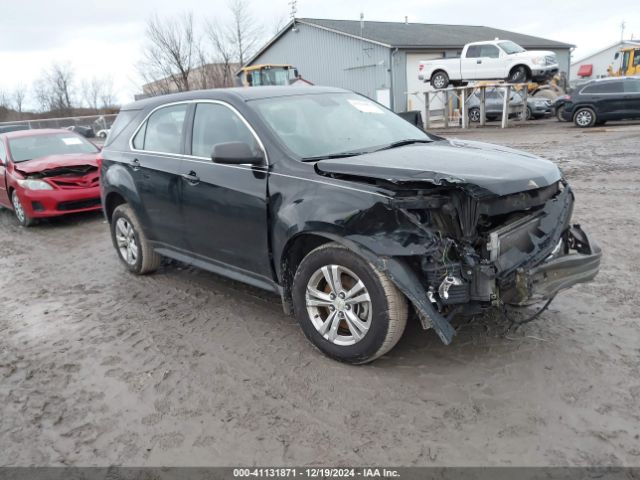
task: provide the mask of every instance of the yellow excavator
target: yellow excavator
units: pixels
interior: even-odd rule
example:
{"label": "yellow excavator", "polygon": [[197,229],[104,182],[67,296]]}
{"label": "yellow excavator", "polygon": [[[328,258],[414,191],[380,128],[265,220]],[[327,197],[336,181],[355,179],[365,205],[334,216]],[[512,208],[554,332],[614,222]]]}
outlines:
{"label": "yellow excavator", "polygon": [[256,86],[284,86],[292,84],[299,76],[297,69],[293,65],[279,64],[261,64],[241,68],[240,80],[243,86],[249,87]]}
{"label": "yellow excavator", "polygon": [[[640,75],[640,45],[638,46],[622,47],[614,56],[614,63],[608,67],[607,72],[610,76],[633,76]],[[617,66],[614,68],[614,64]]]}

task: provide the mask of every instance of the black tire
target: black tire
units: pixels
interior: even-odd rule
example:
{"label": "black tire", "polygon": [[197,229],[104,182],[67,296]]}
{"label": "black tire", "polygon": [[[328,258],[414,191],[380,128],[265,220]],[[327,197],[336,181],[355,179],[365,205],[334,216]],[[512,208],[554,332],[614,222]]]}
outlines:
{"label": "black tire", "polygon": [[532,112],[530,108],[531,107],[527,107],[525,117],[526,120],[532,120],[534,117]]}
{"label": "black tire", "polygon": [[[408,310],[407,299],[385,275],[368,262],[345,247],[336,243],[328,243],[317,248],[308,254],[299,265],[294,278],[292,292],[295,315],[306,337],[320,350],[329,357],[346,363],[359,364],[370,362],[383,355],[393,348],[401,337],[406,325]],[[323,267],[328,267],[334,265],[348,272],[346,277],[340,276],[344,291],[350,286],[343,283],[345,279],[354,278],[347,275],[353,274],[360,280],[369,296],[369,320],[358,319],[368,324],[368,329],[361,339],[350,345],[339,345],[329,340],[329,328],[325,338],[314,324],[307,307],[307,290]],[[338,310],[345,307],[332,307],[319,307],[318,311],[323,311],[327,317],[323,318],[318,314],[314,321],[329,324],[330,308],[339,316]],[[338,317],[336,329],[349,334],[351,330],[346,321],[347,311],[344,317]],[[327,281],[327,287],[320,292],[328,296],[327,289],[332,292]]]}
{"label": "black tire", "polygon": [[510,73],[508,80],[509,83],[524,83],[527,79],[527,72],[526,67],[522,66],[516,66]]}
{"label": "black tire", "polygon": [[480,122],[480,109],[476,107],[472,107],[474,108],[469,109],[468,115],[469,121],[475,123]]}
{"label": "black tire", "polygon": [[16,190],[13,190],[11,194],[11,201],[13,208],[14,214],[19,224],[24,227],[30,227],[35,223],[35,219],[28,216],[23,207],[20,199]]}
{"label": "black tire", "polygon": [[450,81],[447,73],[441,70],[435,72],[432,76],[430,81],[431,85],[434,89],[444,89],[449,85]]}
{"label": "black tire", "polygon": [[[140,226],[140,223],[136,215],[128,204],[122,204],[115,209],[112,215],[110,226],[112,241],[119,258],[127,268],[127,269],[133,273],[141,275],[153,272],[160,266],[161,260],[161,256],[153,250]],[[131,234],[126,237],[129,240],[133,239],[137,248],[135,258],[126,258],[118,239],[124,231],[118,230],[119,226],[131,225]],[[121,218],[123,223],[118,223]]]}
{"label": "black tire", "polygon": [[560,105],[556,110],[555,114],[558,121],[562,122],[566,122],[567,120],[564,119],[562,115],[563,115],[565,108],[565,106],[564,105]]}
{"label": "black tire", "polygon": [[597,121],[597,117],[595,111],[588,107],[582,107],[577,109],[574,113],[573,117],[573,121],[576,126],[580,128],[586,128],[591,127],[595,125]]}

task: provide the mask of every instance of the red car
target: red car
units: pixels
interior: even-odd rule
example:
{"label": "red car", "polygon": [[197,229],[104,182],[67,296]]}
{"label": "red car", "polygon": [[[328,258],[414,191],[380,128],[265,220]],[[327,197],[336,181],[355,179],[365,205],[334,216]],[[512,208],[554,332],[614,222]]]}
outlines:
{"label": "red car", "polygon": [[93,144],[74,132],[54,129],[37,129],[11,132],[0,134],[0,205],[12,209],[21,225],[30,226],[35,219],[101,209],[99,181],[98,154],[100,150]]}

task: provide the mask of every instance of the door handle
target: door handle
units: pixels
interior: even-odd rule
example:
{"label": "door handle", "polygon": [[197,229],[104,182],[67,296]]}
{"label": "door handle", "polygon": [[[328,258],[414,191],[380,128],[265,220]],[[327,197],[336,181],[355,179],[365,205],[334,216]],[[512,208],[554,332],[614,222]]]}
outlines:
{"label": "door handle", "polygon": [[134,159],[133,159],[130,165],[130,167],[133,169],[131,170],[138,171],[140,168],[140,161],[136,158]]}
{"label": "door handle", "polygon": [[193,171],[191,171],[187,174],[181,174],[181,177],[191,184],[193,185],[198,184],[200,180],[196,173]]}

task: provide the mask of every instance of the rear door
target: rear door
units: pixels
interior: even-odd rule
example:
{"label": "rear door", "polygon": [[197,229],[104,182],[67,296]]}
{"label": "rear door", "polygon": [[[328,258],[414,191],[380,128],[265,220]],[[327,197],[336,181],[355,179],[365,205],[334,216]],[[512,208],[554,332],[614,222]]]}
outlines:
{"label": "rear door", "polygon": [[8,157],[6,147],[5,148],[4,140],[0,138],[0,205],[7,207],[11,206],[7,188],[6,173],[8,164]]}
{"label": "rear door", "polygon": [[245,120],[232,106],[220,101],[203,101],[195,105],[191,134],[187,142],[191,160],[185,162],[183,172],[183,203],[185,218],[185,228],[191,252],[211,262],[255,278],[264,277],[272,278],[268,242],[267,215],[267,166],[229,165],[215,163],[210,159],[215,144],[231,142],[246,142],[257,152],[262,151],[266,160],[266,155],[256,135]]}
{"label": "rear door", "polygon": [[143,207],[142,212],[151,240],[161,244],[183,250],[187,248],[181,204],[183,182],[181,178],[185,135],[185,121],[191,104],[183,103],[164,106],[153,111],[139,128],[132,140],[132,150],[129,156],[129,168]]}
{"label": "rear door", "polygon": [[595,107],[597,116],[599,120],[616,120],[624,117],[626,108],[622,83],[619,79],[609,81],[597,81],[590,84],[583,88],[580,93],[585,96],[585,101],[587,105],[591,104]]}
{"label": "rear door", "polygon": [[481,62],[480,55],[480,45],[469,45],[464,55],[460,59],[460,67],[461,75],[463,80],[472,80],[478,78],[476,73],[478,62]]}

